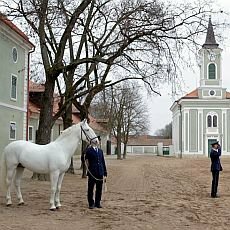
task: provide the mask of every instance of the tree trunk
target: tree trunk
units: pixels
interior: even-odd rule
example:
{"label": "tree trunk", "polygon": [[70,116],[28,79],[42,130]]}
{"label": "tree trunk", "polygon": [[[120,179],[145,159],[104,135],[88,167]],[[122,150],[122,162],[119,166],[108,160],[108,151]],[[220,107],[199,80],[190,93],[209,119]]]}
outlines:
{"label": "tree trunk", "polygon": [[[52,125],[53,121],[52,117],[53,111],[53,95],[54,91],[55,81],[47,77],[47,80],[45,84],[45,90],[43,94],[42,99],[40,111],[39,126],[36,135],[36,143],[40,145],[42,145],[50,143]],[[43,175],[35,173],[33,173],[32,179],[45,180],[49,180],[49,175]]]}
{"label": "tree trunk", "polygon": [[118,124],[117,131],[117,159],[122,159],[121,156],[121,138],[122,140],[121,136],[122,138],[120,126]]}
{"label": "tree trunk", "polygon": [[127,143],[124,143],[123,157],[123,159],[126,159],[127,153]]}
{"label": "tree trunk", "polygon": [[[72,126],[72,103],[66,110],[65,114],[63,116],[63,121],[64,129],[66,129]],[[73,158],[72,156],[71,161],[68,171],[67,169],[67,173],[73,174],[75,173],[74,170]],[[68,100],[68,96],[64,97],[67,99],[65,100]]]}

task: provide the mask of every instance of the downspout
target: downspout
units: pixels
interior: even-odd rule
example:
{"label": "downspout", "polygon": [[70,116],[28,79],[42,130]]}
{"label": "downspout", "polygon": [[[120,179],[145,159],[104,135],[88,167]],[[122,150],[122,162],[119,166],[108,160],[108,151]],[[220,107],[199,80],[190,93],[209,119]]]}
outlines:
{"label": "downspout", "polygon": [[30,58],[31,52],[32,54],[35,50],[35,48],[33,45],[32,51],[31,49],[28,53],[27,61],[28,60],[27,76],[27,110],[26,114],[27,112],[26,117],[26,141],[28,141],[28,134],[29,118],[29,84],[30,68]]}
{"label": "downspout", "polygon": [[180,113],[180,135],[181,133],[180,138],[180,159],[182,159],[182,108],[181,104],[178,104]]}

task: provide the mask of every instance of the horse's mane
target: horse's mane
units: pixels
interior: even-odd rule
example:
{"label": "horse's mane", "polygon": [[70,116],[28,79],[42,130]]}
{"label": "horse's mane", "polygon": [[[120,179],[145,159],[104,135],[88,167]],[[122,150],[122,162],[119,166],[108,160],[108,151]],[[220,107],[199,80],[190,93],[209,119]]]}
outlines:
{"label": "horse's mane", "polygon": [[56,140],[58,141],[59,140],[65,137],[70,135],[75,127],[79,126],[81,124],[79,123],[80,124],[75,124],[68,128],[62,131],[62,132],[58,137]]}

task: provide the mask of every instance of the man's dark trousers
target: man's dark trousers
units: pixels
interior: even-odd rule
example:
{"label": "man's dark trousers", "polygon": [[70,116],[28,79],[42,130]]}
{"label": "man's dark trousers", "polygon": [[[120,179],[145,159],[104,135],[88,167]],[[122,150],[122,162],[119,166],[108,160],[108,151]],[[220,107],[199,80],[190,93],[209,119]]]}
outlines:
{"label": "man's dark trousers", "polygon": [[213,171],[212,172],[212,188],[211,195],[212,197],[216,197],[217,193],[217,190],[219,178],[219,171],[215,171],[217,170]]}
{"label": "man's dark trousers", "polygon": [[[102,193],[103,179],[103,175],[102,177],[98,177],[96,178],[100,180],[97,180],[90,175],[88,175],[88,195],[87,193],[88,198],[88,202],[89,206],[93,206],[98,207],[100,206],[100,204]],[[94,189],[95,183],[96,185],[96,187],[95,202],[93,198]]]}

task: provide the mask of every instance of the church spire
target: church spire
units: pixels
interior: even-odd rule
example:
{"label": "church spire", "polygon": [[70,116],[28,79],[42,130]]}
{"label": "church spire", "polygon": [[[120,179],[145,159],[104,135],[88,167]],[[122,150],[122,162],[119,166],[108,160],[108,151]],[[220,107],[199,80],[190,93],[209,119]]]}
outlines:
{"label": "church spire", "polygon": [[217,43],[216,42],[214,33],[213,28],[213,26],[211,20],[211,15],[209,18],[209,22],[207,31],[206,38],[205,42],[202,47],[205,48],[218,48],[219,44]]}

